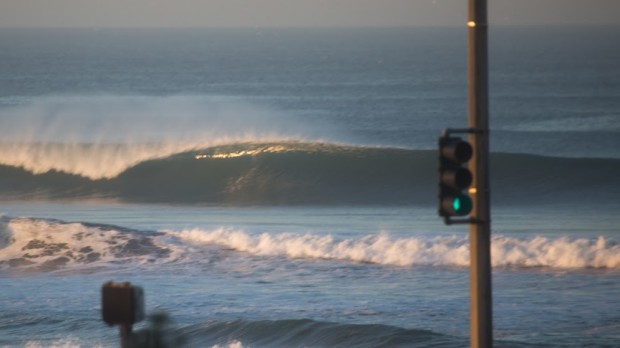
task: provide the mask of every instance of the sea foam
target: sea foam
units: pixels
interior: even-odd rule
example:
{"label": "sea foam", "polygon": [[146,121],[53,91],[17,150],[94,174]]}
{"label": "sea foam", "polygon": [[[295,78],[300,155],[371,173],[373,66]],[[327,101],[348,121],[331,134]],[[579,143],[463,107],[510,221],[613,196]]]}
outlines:
{"label": "sea foam", "polygon": [[458,237],[426,240],[414,238],[400,239],[393,239],[386,233],[366,236],[358,239],[336,240],[332,235],[323,235],[283,233],[274,234],[266,233],[254,235],[239,230],[227,228],[220,228],[210,231],[206,231],[197,229],[181,231],[175,235],[183,239],[199,243],[220,245],[232,249],[257,255],[270,256],[283,256],[294,258],[326,259],[403,266],[418,264],[435,265],[449,264],[456,265],[463,265],[467,263],[468,248]]}
{"label": "sea foam", "polygon": [[[0,217],[0,269],[25,269],[47,271],[70,267],[102,267],[121,264],[132,265],[164,264],[172,262],[191,264],[201,264],[205,255],[211,255],[217,247],[222,252],[238,252],[266,258],[279,257],[294,259],[322,260],[328,262],[351,262],[403,267],[421,266],[464,267],[469,266],[470,251],[468,239],[463,236],[427,236],[397,237],[385,232],[350,238],[337,238],[330,234],[273,232],[251,233],[234,227],[155,231],[139,231],[116,226],[44,219]],[[543,237],[539,236],[519,238],[497,235],[491,239],[492,267],[572,269],[596,268],[605,269],[620,269],[620,244],[615,240],[601,236],[596,238]]]}
{"label": "sea foam", "polygon": [[[330,235],[279,233],[267,233],[253,234],[233,228],[219,228],[211,230],[191,229],[176,232],[168,232],[192,243],[203,244],[212,244],[261,256],[284,256],[290,258],[301,258],[348,261],[400,266],[455,266],[464,267],[469,265],[469,244],[467,238],[452,236],[395,238],[385,232],[352,239],[337,239]],[[492,240],[492,266],[497,267],[545,267],[566,269],[585,268],[620,268],[620,244],[601,236],[594,240],[582,238],[573,239],[565,237],[550,238],[538,236],[526,239],[520,239],[496,235]]]}
{"label": "sea foam", "polygon": [[173,249],[169,248],[155,240],[159,233],[148,234],[115,226],[91,224],[76,222],[65,222],[57,220],[30,218],[18,218],[0,217],[0,269],[17,269],[49,271],[67,267],[97,267],[113,264],[138,264],[164,262],[175,255]]}

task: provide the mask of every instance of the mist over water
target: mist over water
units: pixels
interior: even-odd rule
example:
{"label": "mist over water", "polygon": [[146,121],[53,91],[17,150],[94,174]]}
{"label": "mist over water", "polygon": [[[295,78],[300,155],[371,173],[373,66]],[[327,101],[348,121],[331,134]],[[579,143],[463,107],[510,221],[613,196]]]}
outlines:
{"label": "mist over water", "polygon": [[42,97],[24,104],[0,109],[0,125],[4,133],[0,146],[0,164],[20,167],[39,174],[54,170],[83,176],[93,179],[112,178],[130,167],[146,160],[166,157],[172,154],[218,145],[258,141],[264,142],[277,141],[326,139],[333,130],[328,126],[314,123],[273,107],[232,97],[175,96],[167,97],[125,96],[107,96]]}
{"label": "mist over water", "polygon": [[4,140],[28,142],[101,143],[122,143],[129,144],[161,142],[165,143],[190,142],[224,141],[228,138],[234,140],[275,135],[294,137],[315,136],[326,131],[325,127],[308,122],[290,113],[262,103],[249,101],[238,97],[214,96],[177,96],[159,97],[137,96],[95,95],[63,96],[37,97],[23,104],[1,109],[0,121],[5,133]]}

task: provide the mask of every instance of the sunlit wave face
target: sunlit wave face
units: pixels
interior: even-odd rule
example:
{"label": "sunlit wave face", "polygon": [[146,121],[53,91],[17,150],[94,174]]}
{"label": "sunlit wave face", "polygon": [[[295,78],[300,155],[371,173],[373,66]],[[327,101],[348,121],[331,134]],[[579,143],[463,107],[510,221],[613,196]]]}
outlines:
{"label": "sunlit wave face", "polygon": [[289,151],[287,147],[280,145],[273,146],[269,146],[261,148],[256,149],[244,150],[222,153],[208,154],[200,154],[194,155],[195,159],[224,159],[241,157],[246,156],[254,156],[259,155],[265,153],[277,153]]}

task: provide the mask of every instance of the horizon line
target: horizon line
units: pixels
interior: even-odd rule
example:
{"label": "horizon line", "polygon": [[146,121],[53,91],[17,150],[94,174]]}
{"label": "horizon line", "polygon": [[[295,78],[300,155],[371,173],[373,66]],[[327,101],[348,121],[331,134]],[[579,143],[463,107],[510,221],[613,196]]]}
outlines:
{"label": "horizon line", "polygon": [[[256,30],[265,29],[271,30],[276,29],[284,29],[288,30],[293,29],[405,29],[428,28],[467,28],[467,22],[465,21],[460,25],[431,24],[415,25],[345,25],[297,26],[275,25],[266,26],[244,25],[184,26],[96,26],[69,25],[65,26],[6,26],[0,25],[0,30],[7,29],[75,29],[98,30],[118,29],[127,30],[131,29],[160,30],[172,30],[176,29],[180,30],[193,29],[252,29]],[[530,27],[534,28],[539,27],[555,28],[570,27],[619,27],[620,23],[548,23],[526,24],[496,24],[490,23],[489,26],[494,27]]]}

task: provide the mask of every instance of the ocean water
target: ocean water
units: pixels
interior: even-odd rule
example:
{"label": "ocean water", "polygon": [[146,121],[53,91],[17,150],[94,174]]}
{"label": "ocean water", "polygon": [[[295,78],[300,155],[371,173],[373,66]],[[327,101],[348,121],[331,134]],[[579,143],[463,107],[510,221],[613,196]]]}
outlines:
{"label": "ocean water", "polygon": [[[323,29],[0,29],[0,347],[118,347],[118,329],[106,326],[101,317],[101,285],[109,280],[129,281],[144,288],[147,316],[164,312],[171,321],[165,334],[170,346],[211,347],[463,347],[469,346],[469,246],[466,226],[444,226],[436,211],[437,138],[443,128],[466,127],[466,28]],[[490,36],[492,235],[494,339],[497,347],[617,347],[620,341],[620,70],[620,27],[493,27]],[[150,326],[148,321],[136,325],[137,330]]]}

